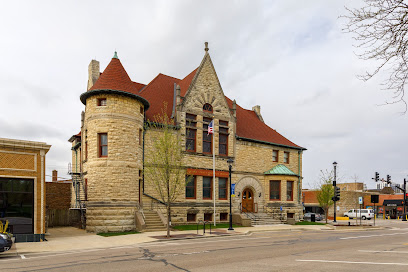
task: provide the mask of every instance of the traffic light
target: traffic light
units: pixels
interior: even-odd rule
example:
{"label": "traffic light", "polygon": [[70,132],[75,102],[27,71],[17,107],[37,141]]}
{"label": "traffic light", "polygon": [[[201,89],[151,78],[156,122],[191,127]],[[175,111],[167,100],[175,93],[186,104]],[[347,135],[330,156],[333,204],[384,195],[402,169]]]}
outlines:
{"label": "traffic light", "polygon": [[340,188],[336,186],[334,189],[335,189],[334,194],[334,196],[332,198],[333,201],[339,201],[340,199]]}
{"label": "traffic light", "polygon": [[389,175],[387,175],[387,180],[385,181],[389,184],[391,184],[391,176]]}
{"label": "traffic light", "polygon": [[340,199],[340,188],[336,186],[335,189],[335,193],[336,201],[339,201]]}
{"label": "traffic light", "polygon": [[379,181],[379,173],[377,172],[375,172],[375,179],[374,177],[376,183],[377,182]]}

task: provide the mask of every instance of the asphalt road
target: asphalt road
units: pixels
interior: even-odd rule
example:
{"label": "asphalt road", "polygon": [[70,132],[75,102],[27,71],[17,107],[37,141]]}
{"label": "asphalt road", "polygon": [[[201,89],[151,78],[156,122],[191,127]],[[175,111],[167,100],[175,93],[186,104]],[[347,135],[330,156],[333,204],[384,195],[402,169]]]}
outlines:
{"label": "asphalt road", "polygon": [[59,252],[23,255],[11,257],[0,257],[0,271],[154,271],[303,271],[408,271],[408,223],[396,225],[392,228],[383,230],[362,230],[352,231],[344,230],[273,232],[254,233],[250,235],[207,238],[136,244],[132,246],[87,250],[79,252]]}

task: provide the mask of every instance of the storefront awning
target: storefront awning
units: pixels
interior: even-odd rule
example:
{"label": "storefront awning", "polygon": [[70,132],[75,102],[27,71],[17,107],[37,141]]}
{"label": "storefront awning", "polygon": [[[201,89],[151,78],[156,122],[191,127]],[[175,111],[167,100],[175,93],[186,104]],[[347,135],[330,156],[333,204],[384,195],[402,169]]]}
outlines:
{"label": "storefront awning", "polygon": [[395,199],[390,200],[388,199],[389,200],[384,200],[383,205],[384,206],[403,206],[403,200]]}

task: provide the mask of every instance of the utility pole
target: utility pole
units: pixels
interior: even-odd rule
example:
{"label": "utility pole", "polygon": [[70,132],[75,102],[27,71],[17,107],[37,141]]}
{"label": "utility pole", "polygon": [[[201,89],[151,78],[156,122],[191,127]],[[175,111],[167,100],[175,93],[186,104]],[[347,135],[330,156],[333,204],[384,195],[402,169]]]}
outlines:
{"label": "utility pole", "polygon": [[407,182],[405,178],[404,179],[404,183],[403,188],[400,188],[397,184],[395,187],[401,190],[401,192],[402,190],[404,195],[403,200],[403,216],[402,221],[407,221],[406,216],[406,203],[407,195],[406,186],[406,182]]}
{"label": "utility pole", "polygon": [[[406,184],[407,182],[405,178],[404,179],[404,183],[403,188],[402,188],[397,185],[394,186],[399,189],[403,192],[404,195],[403,200],[403,216],[402,221],[407,221],[406,216],[407,195]],[[386,180],[387,184],[391,185],[392,184],[391,177],[390,175],[387,175],[387,179]],[[376,182],[379,181],[379,173],[377,172],[375,172],[375,178],[373,178]]]}
{"label": "utility pole", "polygon": [[334,195],[332,199],[334,203],[334,218],[333,223],[336,223],[336,202],[338,199],[338,195],[339,190],[337,190],[336,177],[336,172],[337,162],[333,162],[334,170],[334,177],[333,181],[334,191]]}

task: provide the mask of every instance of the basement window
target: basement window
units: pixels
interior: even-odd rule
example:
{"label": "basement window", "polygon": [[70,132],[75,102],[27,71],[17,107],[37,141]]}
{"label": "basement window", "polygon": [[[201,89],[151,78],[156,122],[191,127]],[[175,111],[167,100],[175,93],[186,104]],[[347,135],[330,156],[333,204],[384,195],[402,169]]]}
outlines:
{"label": "basement window", "polygon": [[196,222],[196,214],[190,213],[188,213],[187,216],[187,222]]}
{"label": "basement window", "polygon": [[204,213],[204,221],[212,221],[212,215],[214,214],[210,213]]}

